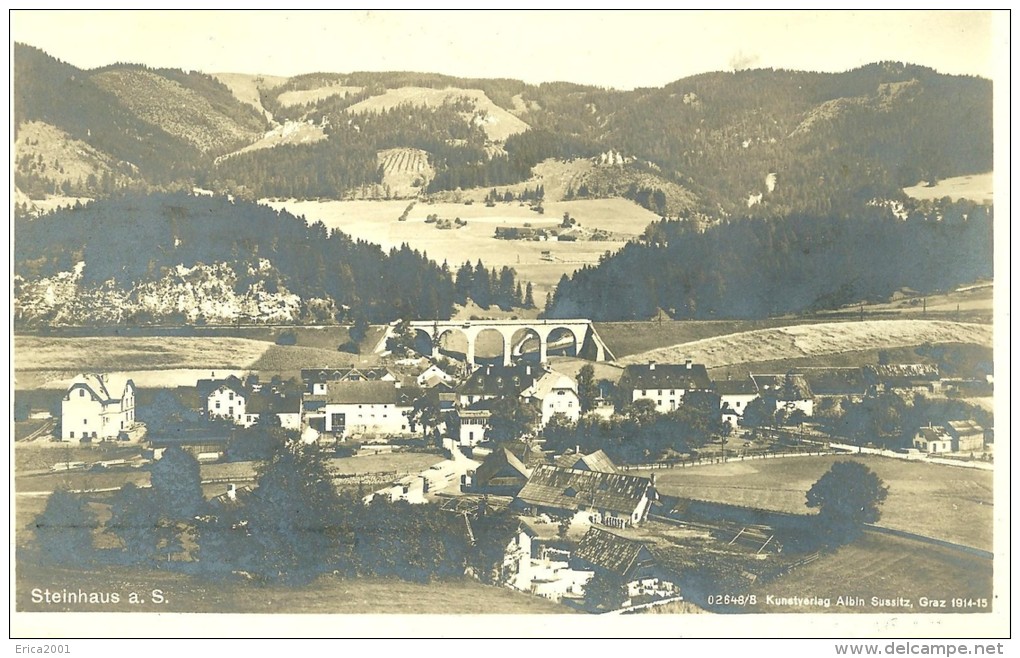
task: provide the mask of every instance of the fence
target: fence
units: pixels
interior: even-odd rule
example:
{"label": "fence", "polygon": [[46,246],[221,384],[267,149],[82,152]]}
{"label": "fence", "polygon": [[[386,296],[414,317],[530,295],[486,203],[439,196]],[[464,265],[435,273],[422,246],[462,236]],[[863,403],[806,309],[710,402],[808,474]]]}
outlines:
{"label": "fence", "polygon": [[703,465],[738,462],[756,460],[782,458],[801,456],[817,456],[834,454],[833,450],[818,446],[807,449],[745,453],[724,457],[719,456],[703,457],[692,459],[666,460],[643,464],[621,464],[616,467],[624,471],[671,469],[678,468],[685,468]]}

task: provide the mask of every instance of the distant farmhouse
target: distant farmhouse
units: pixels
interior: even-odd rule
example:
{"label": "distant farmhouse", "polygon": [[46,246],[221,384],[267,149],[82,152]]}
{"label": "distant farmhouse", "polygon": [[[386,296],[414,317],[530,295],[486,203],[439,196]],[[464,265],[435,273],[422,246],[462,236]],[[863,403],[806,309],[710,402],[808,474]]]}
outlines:
{"label": "distant farmhouse", "polygon": [[222,379],[202,379],[197,382],[196,387],[202,406],[202,411],[209,420],[226,420],[239,427],[249,427],[259,424],[297,430],[301,429],[301,398],[296,394],[286,394],[280,391],[276,387],[260,383],[256,380],[245,383],[238,377],[232,375]]}
{"label": "distant farmhouse", "polygon": [[73,379],[61,402],[61,440],[83,442],[120,438],[123,432],[135,426],[135,387],[133,381],[125,377],[105,374],[80,374]]}
{"label": "distant farmhouse", "polygon": [[913,447],[922,452],[929,454],[982,452],[986,449],[987,431],[972,420],[965,421],[949,421],[943,426],[930,425],[920,428],[914,436]]}
{"label": "distant farmhouse", "polygon": [[621,379],[621,386],[625,385],[631,392],[631,401],[647,400],[654,401],[656,410],[662,413],[673,411],[681,404],[686,393],[692,391],[712,391],[713,385],[704,364],[694,364],[688,359],[684,364],[659,364],[652,362],[645,364],[636,364],[627,366]]}
{"label": "distant farmhouse", "polygon": [[365,380],[328,382],[321,410],[307,416],[309,421],[321,419],[324,432],[343,437],[359,434],[407,435],[411,433],[409,416],[413,409],[413,404],[422,391],[414,387],[403,387],[399,382],[388,380],[369,381]]}
{"label": "distant farmhouse", "polygon": [[784,375],[772,374],[752,374],[751,379],[754,383],[761,398],[775,411],[784,410],[791,412],[798,411],[809,417],[813,415],[814,401],[814,396],[804,376],[796,373],[788,373]]}

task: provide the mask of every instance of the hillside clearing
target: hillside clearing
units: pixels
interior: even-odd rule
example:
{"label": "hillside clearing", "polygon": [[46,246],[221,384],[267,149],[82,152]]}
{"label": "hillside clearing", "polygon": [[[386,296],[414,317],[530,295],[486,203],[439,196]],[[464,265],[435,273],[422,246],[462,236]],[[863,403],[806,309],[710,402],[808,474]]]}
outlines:
{"label": "hillside clearing", "polygon": [[299,105],[314,104],[325,99],[337,96],[346,96],[359,93],[364,89],[357,86],[328,85],[310,89],[290,90],[279,94],[277,101],[284,107],[293,107]]}
{"label": "hillside clearing", "polygon": [[261,103],[260,89],[271,89],[288,81],[286,77],[232,73],[213,73],[212,76],[227,87],[238,100],[255,108],[268,119],[272,121],[272,116]]}
{"label": "hillside clearing", "polygon": [[225,158],[262,149],[272,148],[280,146],[310,144],[327,139],[322,126],[307,122],[288,121],[275,127],[266,133],[256,141],[246,147],[217,159],[217,163]]}
{"label": "hillside clearing", "polygon": [[[376,113],[390,110],[398,106],[408,104],[420,107],[436,107],[459,100],[465,99],[472,103],[476,111],[475,119],[491,141],[504,142],[509,136],[529,130],[528,124],[494,103],[482,90],[456,88],[436,89],[420,87],[402,87],[397,89],[387,89],[385,93],[371,97],[348,107],[346,111],[352,114],[357,114],[369,112]],[[465,120],[471,120],[472,116],[466,116]],[[480,119],[477,113],[483,114]]]}
{"label": "hillside clearing", "polygon": [[967,199],[981,203],[991,203],[993,199],[994,175],[993,171],[988,173],[961,176],[943,179],[939,181],[933,186],[928,186],[923,183],[910,187],[903,188],[904,193],[913,198],[925,200],[940,199],[944,197],[949,197],[954,200]]}
{"label": "hillside clearing", "polygon": [[869,320],[861,322],[803,324],[776,328],[749,331],[688,342],[631,355],[621,359],[622,364],[639,363],[655,360],[666,363],[681,362],[687,358],[714,367],[753,362],[777,360],[861,350],[908,346],[930,343],[970,343],[988,346],[992,345],[992,326],[979,324],[916,320]]}

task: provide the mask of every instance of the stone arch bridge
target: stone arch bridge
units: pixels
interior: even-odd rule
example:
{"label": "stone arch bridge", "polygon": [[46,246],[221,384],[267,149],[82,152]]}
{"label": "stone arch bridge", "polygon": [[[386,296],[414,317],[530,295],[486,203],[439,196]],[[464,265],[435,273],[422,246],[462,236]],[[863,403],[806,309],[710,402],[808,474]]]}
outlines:
{"label": "stone arch bridge", "polygon": [[[527,337],[537,337],[539,344],[539,361],[546,362],[551,335],[560,329],[572,335],[578,354],[586,343],[594,347],[595,361],[603,361],[614,358],[612,354],[595,330],[592,321],[585,319],[557,319],[553,320],[481,320],[459,321],[413,321],[409,323],[411,328],[426,335],[432,347],[432,357],[438,356],[441,338],[447,333],[460,332],[467,340],[466,360],[469,365],[475,365],[475,348],[478,337],[481,333],[490,330],[498,332],[502,338],[502,359],[504,365],[510,365],[514,348],[521,344]],[[515,344],[514,339],[523,329],[525,335]]]}

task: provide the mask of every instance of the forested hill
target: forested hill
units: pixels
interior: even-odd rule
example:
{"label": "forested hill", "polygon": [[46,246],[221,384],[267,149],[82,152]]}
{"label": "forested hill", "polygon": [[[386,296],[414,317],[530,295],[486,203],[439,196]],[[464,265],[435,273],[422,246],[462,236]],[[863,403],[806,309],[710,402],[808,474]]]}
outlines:
{"label": "forested hill", "polygon": [[685,222],[665,221],[649,226],[644,243],[631,243],[595,267],[587,266],[560,281],[547,314],[552,317],[590,317],[597,320],[647,319],[661,309],[677,319],[763,318],[772,315],[834,308],[861,301],[884,301],[903,287],[925,294],[993,276],[992,239],[993,207],[966,201],[916,202],[898,214],[886,206],[863,206],[851,215],[792,215],[778,218],[733,220],[700,232]]}
{"label": "forested hill", "polygon": [[[326,323],[359,318],[375,322],[406,318],[449,318],[455,303],[464,303],[467,294],[479,294],[464,282],[458,291],[450,269],[405,246],[385,254],[377,245],[355,241],[339,231],[254,203],[180,193],[117,197],[35,218],[16,218],[15,281],[16,318],[23,325],[162,322],[305,322]],[[512,292],[518,285],[514,271],[505,271],[490,301],[502,302],[502,285]]]}
{"label": "forested hill", "polygon": [[[17,141],[16,184],[29,195],[60,192],[99,197],[130,186],[146,188],[200,187],[244,197],[284,196],[342,198],[384,186],[380,155],[388,149],[414,149],[427,154],[428,166],[411,194],[507,185],[527,180],[538,162],[548,159],[591,158],[603,164],[596,180],[575,190],[578,196],[620,194],[643,200],[672,190],[690,202],[651,209],[671,217],[697,214],[712,221],[741,216],[775,217],[793,213],[826,214],[878,198],[899,198],[901,187],[947,177],[992,170],[992,83],[982,78],[944,75],[923,67],[894,63],[874,64],[843,73],[754,70],[697,75],[659,87],[622,91],[565,83],[531,85],[515,80],[462,79],[431,73],[318,73],[271,81],[257,76],[227,75],[230,87],[203,73],[120,64],[84,72],[27,45],[14,45],[14,113]],[[90,157],[73,169],[93,172],[93,179],[69,175],[67,159],[83,151]]]}

